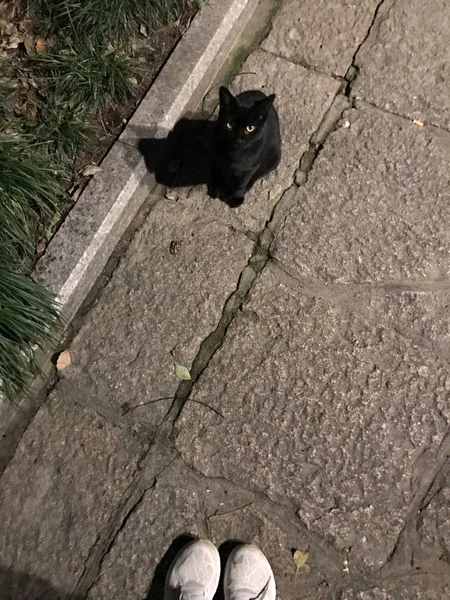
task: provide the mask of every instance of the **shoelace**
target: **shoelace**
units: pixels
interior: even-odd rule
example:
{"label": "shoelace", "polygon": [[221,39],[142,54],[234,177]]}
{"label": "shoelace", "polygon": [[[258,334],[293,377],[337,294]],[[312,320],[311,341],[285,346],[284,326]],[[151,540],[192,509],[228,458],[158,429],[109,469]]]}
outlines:
{"label": "shoelace", "polygon": [[264,600],[267,592],[270,581],[270,577],[260,592],[255,596],[250,596],[251,592],[248,590],[243,589],[235,591],[231,597],[231,600]]}

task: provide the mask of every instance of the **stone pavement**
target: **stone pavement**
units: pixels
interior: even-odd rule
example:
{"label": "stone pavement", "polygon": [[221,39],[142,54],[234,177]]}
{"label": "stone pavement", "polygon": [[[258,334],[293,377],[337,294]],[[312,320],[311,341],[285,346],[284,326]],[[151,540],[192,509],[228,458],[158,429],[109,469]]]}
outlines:
{"label": "stone pavement", "polygon": [[[283,134],[283,160],[277,172],[258,184],[242,208],[233,211],[207,197],[204,188],[172,191],[149,215],[71,346],[72,362],[29,427],[0,482],[0,510],[3,532],[0,543],[0,598],[26,599],[34,594],[41,598],[158,600],[165,566],[180,535],[205,535],[218,544],[235,538],[260,544],[274,566],[280,600],[442,600],[450,598],[450,300],[450,3],[438,0],[383,0],[316,0],[284,0],[267,38],[248,58],[234,84],[235,90],[258,87],[276,93]],[[175,362],[189,367],[194,381],[180,383],[173,372]],[[291,554],[295,548],[308,553],[306,564],[297,569]]]}

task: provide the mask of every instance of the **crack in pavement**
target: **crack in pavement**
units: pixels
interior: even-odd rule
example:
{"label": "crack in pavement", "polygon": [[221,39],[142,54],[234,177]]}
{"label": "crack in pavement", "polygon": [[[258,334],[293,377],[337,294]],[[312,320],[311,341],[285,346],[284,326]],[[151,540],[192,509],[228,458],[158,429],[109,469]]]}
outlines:
{"label": "crack in pavement", "polygon": [[120,503],[90,549],[89,553],[84,563],[82,572],[69,598],[85,597],[100,575],[101,566],[120,532],[124,528],[126,523],[142,501],[147,491],[156,485],[158,479],[164,472],[177,458],[172,451],[167,452],[168,448],[164,448],[165,452],[161,453],[161,445],[152,444],[139,462],[134,478],[123,495]]}
{"label": "crack in pavement", "polygon": [[[450,428],[448,428],[442,439],[433,461],[427,460],[422,469],[422,475],[417,476],[416,491],[409,505],[402,529],[399,534],[396,542],[384,565],[379,570],[380,573],[388,573],[389,575],[390,570],[398,568],[397,563],[406,562],[403,560],[397,560],[397,556],[401,551],[411,557],[413,548],[409,542],[409,529],[414,526],[417,517],[423,508],[433,486],[450,458]],[[423,464],[426,460],[421,456]]]}
{"label": "crack in pavement", "polygon": [[389,15],[389,13],[395,2],[395,0],[381,0],[375,9],[373,18],[366,35],[354,53],[351,64],[346,73],[344,79],[348,82],[346,88],[346,95],[350,98],[351,87],[359,72],[366,54],[371,48],[375,42],[378,35],[381,24]]}

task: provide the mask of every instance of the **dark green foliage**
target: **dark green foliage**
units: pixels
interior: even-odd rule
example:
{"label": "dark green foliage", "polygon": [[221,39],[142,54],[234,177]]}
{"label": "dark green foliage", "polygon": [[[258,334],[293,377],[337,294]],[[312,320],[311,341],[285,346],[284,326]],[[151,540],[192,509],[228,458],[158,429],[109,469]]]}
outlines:
{"label": "dark green foliage", "polygon": [[93,39],[100,44],[119,42],[126,45],[132,34],[138,33],[140,26],[144,25],[149,28],[154,28],[166,22],[170,16],[177,13],[184,4],[184,0],[82,0],[28,0],[29,8],[45,20],[50,31],[54,33],[62,32],[73,40]]}
{"label": "dark green foliage", "polygon": [[8,134],[3,131],[0,135],[0,265],[20,266],[33,254],[37,239],[40,224],[53,219],[54,214],[58,212],[64,193],[61,183],[61,173],[45,153],[46,144],[33,143],[27,135]]}
{"label": "dark green foliage", "polygon": [[59,104],[63,103],[69,111],[76,110],[80,112],[97,111],[113,103],[120,103],[132,97],[135,93],[135,89],[130,79],[136,72],[138,67],[137,62],[123,54],[112,52],[106,53],[98,49],[91,47],[81,51],[70,50],[39,55],[36,60],[40,68],[47,78],[48,88],[55,96],[56,100]]}
{"label": "dark green foliage", "polygon": [[23,275],[13,273],[11,269],[0,267],[0,393],[11,399],[24,392],[29,384],[30,374],[37,371],[33,361],[33,355],[36,347],[45,348],[46,344],[55,343],[55,336],[60,326],[60,321],[56,305],[51,295],[44,288]]}

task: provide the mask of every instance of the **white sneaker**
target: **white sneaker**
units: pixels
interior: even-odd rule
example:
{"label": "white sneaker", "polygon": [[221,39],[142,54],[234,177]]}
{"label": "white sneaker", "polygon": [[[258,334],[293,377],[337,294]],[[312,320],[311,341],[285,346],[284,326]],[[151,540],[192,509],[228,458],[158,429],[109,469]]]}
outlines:
{"label": "white sneaker", "polygon": [[164,600],[212,600],[218,586],[220,575],[220,557],[217,549],[209,540],[194,540],[186,545],[176,556],[170,568],[166,578],[164,596]]}
{"label": "white sneaker", "polygon": [[275,600],[276,594],[276,589],[274,576],[268,560],[260,549],[253,545],[240,545],[231,552],[226,565],[224,579],[224,596],[225,600]]}

